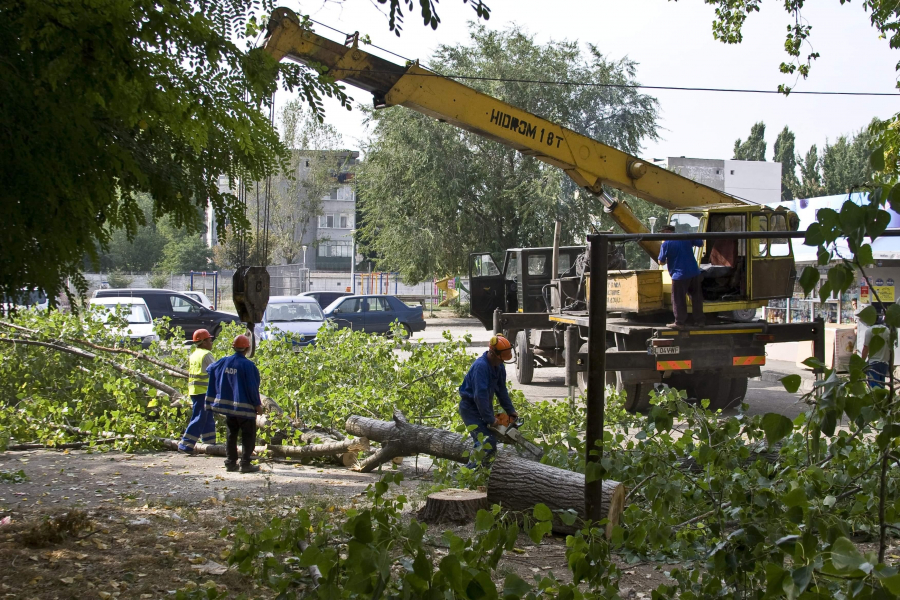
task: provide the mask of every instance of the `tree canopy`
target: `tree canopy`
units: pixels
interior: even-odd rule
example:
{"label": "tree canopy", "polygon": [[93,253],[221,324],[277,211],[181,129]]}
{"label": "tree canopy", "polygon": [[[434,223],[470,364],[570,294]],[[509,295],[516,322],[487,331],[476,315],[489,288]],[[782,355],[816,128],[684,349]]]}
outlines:
{"label": "tree canopy", "polygon": [[742,142],[740,138],[735,141],[733,159],[737,160],[756,161],[765,161],[766,144],[765,137],[765,124],[762,122],[758,122],[751,127],[751,132],[746,141]]}
{"label": "tree canopy", "polygon": [[[217,190],[218,176],[256,181],[276,172],[288,155],[265,111],[279,79],[287,90],[298,90],[306,103],[321,117],[323,96],[337,97],[344,104],[348,97],[330,77],[286,61],[279,64],[253,43],[261,31],[257,16],[274,8],[274,0],[170,1],[163,4],[147,0],[0,0],[0,215],[7,231],[2,247],[5,260],[0,268],[0,293],[15,294],[23,288],[39,287],[55,298],[69,278],[81,294],[87,287],[79,272],[85,254],[93,261],[110,245],[114,231],[122,229],[131,241],[148,222],[169,215],[175,227],[199,232],[202,223],[197,208],[211,205],[219,223],[237,231],[247,226],[242,205],[234,194]],[[410,0],[377,0],[388,7],[389,28],[399,33],[405,10],[420,13],[425,24],[435,29],[439,22],[433,0],[416,5]],[[479,0],[462,0],[472,5],[478,18],[488,19],[490,10]],[[135,198],[144,192],[154,199],[150,217]]]}
{"label": "tree canopy", "polygon": [[[505,146],[402,108],[394,108],[370,113],[374,128],[366,149],[366,159],[358,172],[362,249],[380,256],[380,268],[400,271],[406,280],[421,280],[435,275],[465,272],[468,252],[477,250],[500,251],[508,247],[550,245],[557,213],[563,224],[564,244],[589,231],[592,215],[602,215],[601,203],[587,194],[575,195],[576,188],[559,169],[525,156]],[[628,59],[610,60],[590,45],[585,53],[575,42],[552,42],[539,46],[531,35],[517,26],[498,32],[472,26],[470,45],[440,46],[430,67],[438,72],[509,79],[562,79],[634,85],[637,65]],[[543,86],[511,81],[479,81],[470,83],[479,90],[627,152],[638,153],[642,141],[656,137],[657,100],[632,88]]]}
{"label": "tree canopy", "polygon": [[773,149],[774,153],[773,158],[773,162],[780,162],[782,166],[781,199],[785,201],[792,200],[796,195],[799,184],[796,173],[797,159],[795,152],[795,136],[786,125],[783,130],[778,134]]}

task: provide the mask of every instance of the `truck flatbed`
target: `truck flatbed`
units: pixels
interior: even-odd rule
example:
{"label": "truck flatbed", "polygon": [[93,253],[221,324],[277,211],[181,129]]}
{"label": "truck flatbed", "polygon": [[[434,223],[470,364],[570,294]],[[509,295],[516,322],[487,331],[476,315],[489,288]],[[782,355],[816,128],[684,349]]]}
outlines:
{"label": "truck flatbed", "polygon": [[[629,335],[640,333],[655,334],[663,336],[688,335],[711,335],[734,334],[764,333],[770,324],[764,321],[740,323],[716,319],[710,321],[702,328],[689,326],[683,330],[677,330],[667,326],[666,322],[640,321],[619,317],[607,318],[607,331]],[[558,323],[588,327],[590,322],[586,311],[549,315],[549,321]]]}

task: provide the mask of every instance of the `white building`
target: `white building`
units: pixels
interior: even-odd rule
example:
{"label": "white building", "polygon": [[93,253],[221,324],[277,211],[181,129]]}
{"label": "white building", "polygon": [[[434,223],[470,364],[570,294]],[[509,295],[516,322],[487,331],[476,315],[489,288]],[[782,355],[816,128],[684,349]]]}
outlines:
{"label": "white building", "polygon": [[659,165],[683,176],[746,201],[761,204],[777,202],[781,199],[781,162],[705,159],[679,157],[670,157],[665,161],[654,161]]}

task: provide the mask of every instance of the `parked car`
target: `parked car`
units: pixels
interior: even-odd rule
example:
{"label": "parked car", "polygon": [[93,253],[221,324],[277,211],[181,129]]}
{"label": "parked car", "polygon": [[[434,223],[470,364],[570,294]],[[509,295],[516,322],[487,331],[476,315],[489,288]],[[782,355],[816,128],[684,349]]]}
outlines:
{"label": "parked car", "polygon": [[336,300],[323,310],[326,319],[332,320],[339,327],[349,327],[355,330],[376,333],[387,333],[391,331],[391,325],[394,321],[398,321],[408,337],[414,332],[423,331],[426,325],[424,320],[422,307],[410,307],[394,296],[386,295],[360,295],[343,297]]}
{"label": "parked car", "polygon": [[314,298],[303,296],[272,296],[269,300],[262,323],[256,325],[255,333],[260,340],[273,339],[279,335],[285,333],[298,334],[303,336],[301,341],[294,341],[295,349],[307,345],[315,343],[318,330],[325,323],[325,318],[321,309]]}
{"label": "parked car", "polygon": [[16,310],[32,309],[39,310],[47,310],[49,306],[49,298],[42,290],[36,289],[22,288],[16,296],[11,298],[4,295],[0,296],[2,299],[2,310],[3,314]]}
{"label": "parked car", "polygon": [[153,319],[169,317],[171,326],[180,326],[184,331],[187,339],[191,339],[195,330],[203,328],[208,330],[212,335],[217,336],[221,330],[221,325],[229,323],[239,323],[237,316],[207,309],[192,299],[179,292],[165,289],[107,289],[95,291],[94,298],[132,297],[141,298],[146,302]]}
{"label": "parked car", "polygon": [[198,291],[190,290],[181,292],[183,294],[193,299],[200,304],[206,308],[212,310],[216,310],[214,305],[205,293]]}
{"label": "parked car", "polygon": [[121,335],[133,343],[139,344],[145,349],[160,338],[154,331],[154,326],[150,311],[146,303],[142,298],[130,297],[108,297],[106,298],[94,298],[90,300],[90,305],[98,311],[101,319],[106,322],[110,316],[122,307],[121,311],[128,322],[128,327],[124,329],[115,329],[111,331],[115,335]]}
{"label": "parked car", "polygon": [[352,295],[350,292],[332,291],[309,291],[299,294],[299,296],[307,297],[311,297],[315,299],[323,310],[337,299],[340,298]]}

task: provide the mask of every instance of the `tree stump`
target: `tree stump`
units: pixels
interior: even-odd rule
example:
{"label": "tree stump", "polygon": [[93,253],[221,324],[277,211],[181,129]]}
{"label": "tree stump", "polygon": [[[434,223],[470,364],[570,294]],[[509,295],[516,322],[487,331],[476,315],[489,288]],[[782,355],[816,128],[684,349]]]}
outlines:
{"label": "tree stump", "polygon": [[425,506],[418,512],[417,516],[420,521],[435,524],[448,522],[458,524],[465,524],[474,520],[478,510],[488,508],[487,494],[483,492],[459,489],[447,489],[440,492],[430,494],[427,498]]}

